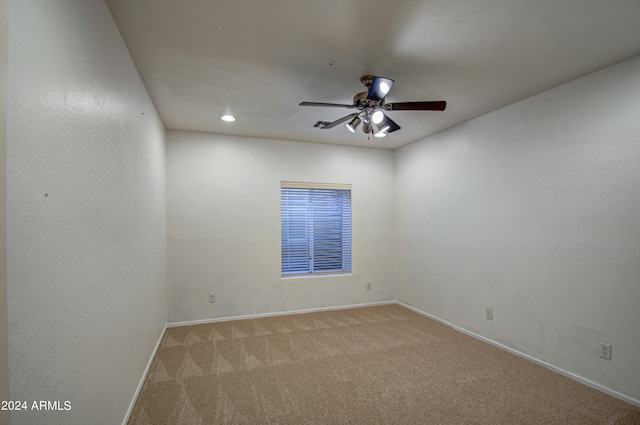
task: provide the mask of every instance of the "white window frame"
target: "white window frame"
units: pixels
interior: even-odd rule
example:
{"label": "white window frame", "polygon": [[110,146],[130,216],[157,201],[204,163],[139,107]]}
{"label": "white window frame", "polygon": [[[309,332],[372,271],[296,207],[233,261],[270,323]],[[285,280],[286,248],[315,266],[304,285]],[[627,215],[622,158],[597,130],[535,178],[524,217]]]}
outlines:
{"label": "white window frame", "polygon": [[[281,186],[281,274],[282,278],[309,276],[343,275],[351,273],[351,184],[341,184],[294,182],[282,181]],[[322,233],[318,234],[317,228],[322,228]],[[315,200],[317,208],[313,205]]]}

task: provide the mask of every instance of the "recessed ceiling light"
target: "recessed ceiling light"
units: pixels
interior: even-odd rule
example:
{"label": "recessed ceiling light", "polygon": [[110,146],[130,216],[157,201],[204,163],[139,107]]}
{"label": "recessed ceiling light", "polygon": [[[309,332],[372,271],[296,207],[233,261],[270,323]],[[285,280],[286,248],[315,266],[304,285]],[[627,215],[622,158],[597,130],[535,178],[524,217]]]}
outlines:
{"label": "recessed ceiling light", "polygon": [[220,117],[223,121],[230,122],[232,122],[236,120],[235,116],[229,114],[225,114]]}

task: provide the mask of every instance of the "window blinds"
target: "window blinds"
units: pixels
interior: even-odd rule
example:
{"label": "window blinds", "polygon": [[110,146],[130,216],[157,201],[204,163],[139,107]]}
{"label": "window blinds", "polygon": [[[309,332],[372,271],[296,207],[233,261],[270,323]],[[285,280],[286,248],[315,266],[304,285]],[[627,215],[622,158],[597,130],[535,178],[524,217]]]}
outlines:
{"label": "window blinds", "polygon": [[347,273],[351,271],[351,185],[320,184],[308,183],[281,182],[281,216],[282,228],[281,247],[283,276],[313,274],[326,274]]}

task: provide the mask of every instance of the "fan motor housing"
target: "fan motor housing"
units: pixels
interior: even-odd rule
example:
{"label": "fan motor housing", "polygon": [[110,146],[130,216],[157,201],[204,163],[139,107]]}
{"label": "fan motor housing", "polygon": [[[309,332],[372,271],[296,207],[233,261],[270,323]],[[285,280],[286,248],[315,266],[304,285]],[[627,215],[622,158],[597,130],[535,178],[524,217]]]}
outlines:
{"label": "fan motor housing", "polygon": [[353,99],[353,104],[356,106],[363,106],[365,105],[368,93],[366,90],[365,92],[361,92],[355,95]]}

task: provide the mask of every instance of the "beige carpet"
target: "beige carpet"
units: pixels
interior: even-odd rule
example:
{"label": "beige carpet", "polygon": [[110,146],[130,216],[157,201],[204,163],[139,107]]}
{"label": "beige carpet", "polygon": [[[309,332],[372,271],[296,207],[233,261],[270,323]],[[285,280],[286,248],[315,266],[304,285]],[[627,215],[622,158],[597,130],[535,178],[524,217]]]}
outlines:
{"label": "beige carpet", "polygon": [[372,307],[168,328],[133,411],[129,424],[368,424],[593,424],[640,425],[640,409],[396,305]]}

